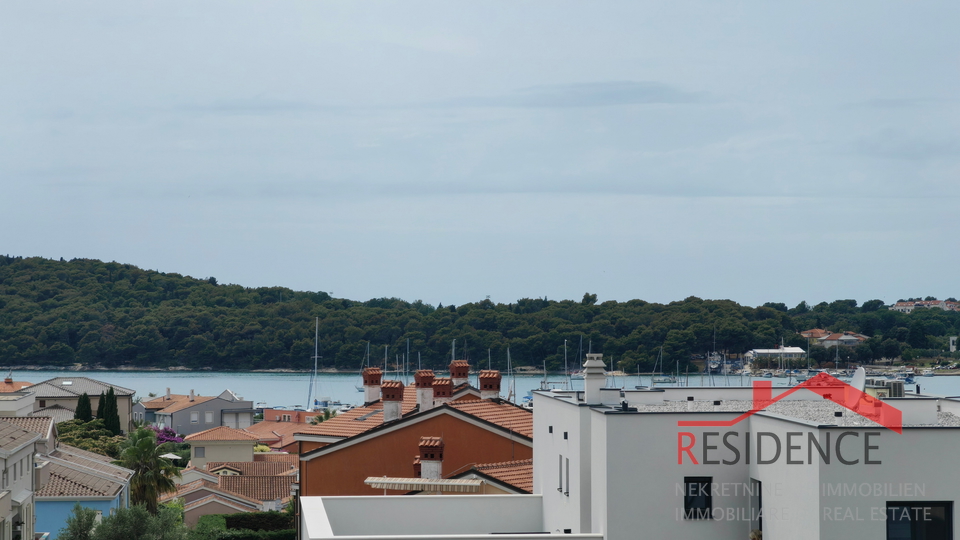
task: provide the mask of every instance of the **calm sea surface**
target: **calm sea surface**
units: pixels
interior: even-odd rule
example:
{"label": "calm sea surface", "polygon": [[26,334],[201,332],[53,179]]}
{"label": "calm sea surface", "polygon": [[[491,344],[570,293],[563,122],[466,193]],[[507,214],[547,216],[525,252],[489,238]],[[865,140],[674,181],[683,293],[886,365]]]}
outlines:
{"label": "calm sea surface", "polygon": [[[185,394],[192,390],[199,395],[217,395],[227,388],[260,406],[302,406],[307,403],[310,375],[305,373],[174,372],[92,371],[88,372],[42,371],[14,371],[14,380],[37,383],[54,377],[83,376],[135,390],[138,397],[148,398],[150,392],[161,396],[169,386],[172,393]],[[327,397],[345,404],[361,404],[363,394],[355,389],[362,383],[359,374],[323,374],[318,375],[319,387],[314,395]],[[960,396],[960,377],[954,376],[916,377],[923,393],[945,396]],[[690,375],[689,386],[730,386],[749,385],[752,378],[736,376],[708,376]],[[539,388],[543,375],[517,375],[515,379],[517,402],[531,390]],[[631,389],[638,384],[649,385],[649,377],[608,377],[608,386]],[[551,387],[563,387],[565,380],[561,374],[547,376]],[[511,378],[504,377],[501,395],[506,397]],[[776,386],[787,386],[787,379],[766,379]],[[569,381],[573,389],[582,390],[583,380]],[[404,380],[404,376],[389,372],[384,378]],[[915,385],[906,385],[906,391],[915,392]],[[471,384],[477,386],[476,375],[471,375]],[[408,384],[414,382],[411,374],[405,378]]]}

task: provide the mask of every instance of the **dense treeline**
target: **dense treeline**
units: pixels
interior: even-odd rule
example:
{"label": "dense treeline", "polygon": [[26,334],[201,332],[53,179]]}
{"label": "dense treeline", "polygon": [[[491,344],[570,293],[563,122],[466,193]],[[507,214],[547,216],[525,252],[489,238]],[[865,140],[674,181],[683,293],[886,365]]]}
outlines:
{"label": "dense treeline", "polygon": [[[280,287],[251,288],[218,284],[215,278],[200,279],[140,269],[133,265],[84,259],[62,260],[0,256],[0,362],[7,366],[67,366],[79,364],[109,368],[124,366],[230,369],[310,368],[314,345],[314,317],[320,317],[322,366],[358,370],[369,341],[373,364],[382,363],[385,345],[390,363],[409,346],[414,367],[419,356],[424,367],[441,368],[449,362],[452,340],[457,339],[457,353],[485,367],[489,348],[494,367],[505,368],[508,346],[515,365],[563,367],[563,341],[567,339],[572,366],[580,339],[627,371],[650,370],[661,346],[668,367],[679,361],[682,370],[693,356],[715,350],[733,353],[785,344],[807,347],[798,331],[811,328],[859,332],[872,338],[858,348],[842,350],[851,359],[867,362],[886,357],[936,356],[947,348],[947,336],[960,334],[960,313],[923,308],[907,315],[886,309],[882,301],[872,300],[859,305],[852,299],[789,308],[780,302],[753,308],[727,300],[703,300],[693,297],[663,305],[638,300],[597,302],[597,295],[587,294],[580,300],[522,299],[510,304],[495,304],[488,300],[456,306],[436,306],[389,297],[362,302],[333,298],[325,292],[300,292]],[[832,360],[832,354],[815,347],[811,355],[822,361]]]}

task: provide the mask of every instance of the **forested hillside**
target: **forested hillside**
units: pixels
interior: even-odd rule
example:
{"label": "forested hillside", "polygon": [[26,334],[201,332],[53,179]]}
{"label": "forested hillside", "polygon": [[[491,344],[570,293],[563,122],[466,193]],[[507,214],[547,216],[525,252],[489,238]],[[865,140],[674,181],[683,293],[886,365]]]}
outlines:
{"label": "forested hillside", "polygon": [[[733,353],[780,344],[807,346],[798,331],[811,328],[858,332],[873,337],[859,348],[843,351],[852,360],[867,362],[884,357],[936,356],[947,347],[947,336],[960,334],[960,313],[922,308],[909,315],[887,310],[882,301],[872,299],[860,306],[852,299],[789,308],[778,302],[750,308],[728,300],[703,300],[693,297],[663,305],[640,300],[596,302],[596,295],[587,294],[580,300],[521,299],[511,304],[495,304],[488,300],[456,306],[436,306],[387,298],[359,301],[333,298],[325,292],[300,292],[280,287],[248,288],[174,274],[143,270],[128,264],[82,259],[68,261],[0,256],[0,362],[5,366],[69,366],[76,363],[106,367],[184,367],[240,370],[282,368],[305,369],[312,366],[315,316],[320,318],[320,344],[323,366],[358,370],[369,341],[373,363],[382,363],[385,345],[391,362],[409,346],[414,367],[419,353],[425,367],[442,368],[449,360],[452,340],[457,339],[457,354],[485,367],[490,348],[494,367],[505,368],[508,346],[515,364],[563,368],[563,342],[567,339],[572,365],[580,338],[626,371],[650,370],[661,346],[668,366],[679,360],[683,370],[692,357],[715,349]],[[815,347],[811,355],[823,361],[833,356]]]}

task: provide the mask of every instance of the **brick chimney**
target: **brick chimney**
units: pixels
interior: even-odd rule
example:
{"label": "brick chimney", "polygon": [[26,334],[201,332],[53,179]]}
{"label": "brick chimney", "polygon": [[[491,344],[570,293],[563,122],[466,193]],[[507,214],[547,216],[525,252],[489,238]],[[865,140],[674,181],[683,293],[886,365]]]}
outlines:
{"label": "brick chimney", "polygon": [[442,462],[443,458],[444,444],[441,437],[421,437],[419,443],[421,474],[421,478],[428,479],[438,479],[442,478]]}
{"label": "brick chimney", "polygon": [[387,380],[382,383],[381,388],[383,411],[383,419],[384,423],[395,421],[400,419],[402,412],[402,402],[404,391],[404,386],[401,381]]}
{"label": "brick chimney", "polygon": [[364,403],[367,404],[380,399],[382,374],[382,370],[377,367],[368,367],[363,369],[362,374],[364,394]]}
{"label": "brick chimney", "polygon": [[454,387],[467,383],[470,369],[469,363],[465,360],[453,360],[449,367],[451,380]]}
{"label": "brick chimney", "polygon": [[435,377],[433,370],[418,370],[415,374],[415,383],[417,395],[417,404],[420,412],[433,409],[434,401],[434,395],[433,384]]}
{"label": "brick chimney", "polygon": [[436,378],[433,382],[433,396],[434,406],[438,406],[448,402],[452,399],[452,392],[453,386],[450,378]]}
{"label": "brick chimney", "polygon": [[415,478],[421,478],[422,470],[422,465],[420,460],[420,456],[415,456],[413,463],[414,475]]}
{"label": "brick chimney", "polygon": [[481,370],[479,377],[479,383],[481,399],[494,399],[500,397],[501,381],[501,373],[497,370]]}
{"label": "brick chimney", "polygon": [[602,359],[603,354],[595,353],[587,353],[586,360],[583,365],[585,397],[586,404],[601,404],[601,389],[606,386],[606,378],[605,365]]}

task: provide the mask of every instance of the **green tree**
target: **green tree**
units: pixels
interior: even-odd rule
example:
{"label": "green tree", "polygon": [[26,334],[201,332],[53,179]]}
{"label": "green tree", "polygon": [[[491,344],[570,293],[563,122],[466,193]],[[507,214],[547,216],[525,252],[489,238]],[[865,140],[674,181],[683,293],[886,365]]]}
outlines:
{"label": "green tree", "polygon": [[120,454],[116,464],[134,471],[130,486],[131,504],[143,504],[152,515],[157,513],[159,497],[164,493],[173,492],[177,489],[173,479],[180,477],[180,473],[170,460],[160,456],[165,452],[157,443],[155,434],[152,430],[145,428],[139,428],[120,446]]}
{"label": "green tree", "polygon": [[98,403],[97,407],[96,416],[97,419],[104,419],[105,407],[106,406],[105,401],[106,401],[105,394],[101,392],[98,399]]}
{"label": "green tree", "polygon": [[120,421],[116,395],[113,387],[111,386],[105,396],[104,416],[103,417],[105,427],[111,431],[115,435],[120,435],[122,431]]}
{"label": "green tree", "polygon": [[75,413],[74,418],[83,422],[88,422],[92,420],[92,408],[89,396],[84,391],[78,399],[77,407]]}
{"label": "green tree", "polygon": [[181,520],[181,514],[182,508],[172,507],[164,507],[155,515],[151,514],[143,505],[137,505],[119,509],[112,515],[104,518],[94,530],[90,540],[184,540],[187,535],[187,531]]}
{"label": "green tree", "polygon": [[61,540],[91,540],[92,536],[92,531],[96,524],[96,511],[91,508],[82,507],[79,503],[75,504],[71,513],[66,520],[66,528],[61,528],[56,537]]}

